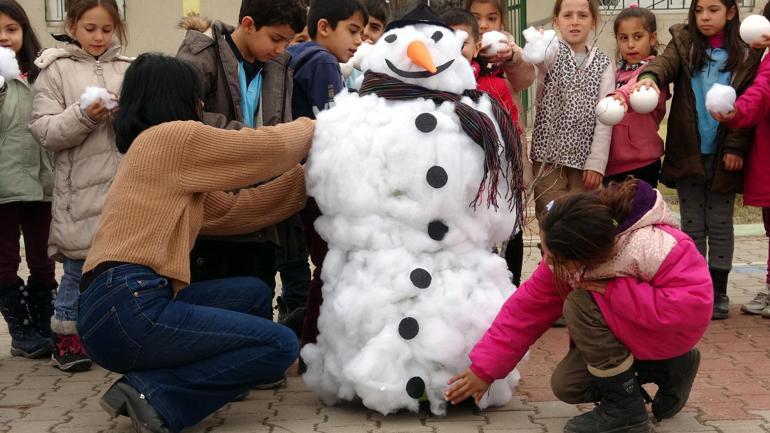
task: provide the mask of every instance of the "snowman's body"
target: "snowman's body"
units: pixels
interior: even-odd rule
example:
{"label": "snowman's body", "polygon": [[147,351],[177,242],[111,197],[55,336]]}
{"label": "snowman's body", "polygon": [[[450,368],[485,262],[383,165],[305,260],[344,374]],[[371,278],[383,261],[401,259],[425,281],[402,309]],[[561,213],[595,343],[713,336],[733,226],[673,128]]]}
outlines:
{"label": "snowman's body", "polygon": [[[513,289],[504,259],[490,252],[493,244],[509,238],[516,218],[505,200],[508,188],[501,180],[498,209],[482,201],[475,209],[470,205],[476,197],[483,174],[484,152],[462,129],[452,103],[437,104],[429,100],[389,101],[377,96],[343,93],[335,99],[335,107],[319,114],[307,171],[308,193],[317,200],[323,215],[314,224],[329,246],[322,273],[324,299],[318,324],[320,332],[317,343],[305,347],[301,354],[308,367],[304,381],[328,403],[360,397],[366,406],[385,414],[404,408],[417,411],[420,397],[427,396],[433,413],[443,414],[447,408],[443,395],[450,377],[469,366],[468,352],[487,329]],[[518,375],[515,371],[506,380],[496,382],[481,406],[508,402]],[[465,102],[493,117],[489,100],[483,97],[477,105],[465,97]]]}

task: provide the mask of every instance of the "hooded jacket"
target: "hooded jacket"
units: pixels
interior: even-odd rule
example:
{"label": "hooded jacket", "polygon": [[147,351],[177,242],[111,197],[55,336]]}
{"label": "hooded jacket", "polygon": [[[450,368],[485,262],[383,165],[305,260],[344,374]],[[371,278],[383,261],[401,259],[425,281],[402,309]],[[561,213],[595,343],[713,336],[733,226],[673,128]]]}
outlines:
{"label": "hooded jacket", "polygon": [[41,71],[34,85],[33,108],[30,127],[35,138],[43,147],[54,153],[54,187],[52,205],[52,220],[49,238],[49,255],[58,258],[85,259],[91,244],[92,237],[98,225],[104,200],[120,161],[120,155],[116,147],[112,115],[97,123],[88,118],[80,108],[80,97],[88,86],[102,87],[119,95],[125,73],[132,59],[120,55],[121,46],[114,44],[97,59],[76,45],[68,44],[62,48],[46,49],[35,62]]}
{"label": "hooded jacket", "polygon": [[[637,360],[662,360],[678,356],[693,348],[706,331],[711,317],[713,301],[712,283],[706,262],[689,237],[674,226],[674,219],[658,191],[641,182],[629,216],[619,224],[615,245],[615,255],[604,264],[586,271],[585,279],[610,279],[604,294],[591,292],[611,331],[630,351]],[[562,313],[564,300],[560,296],[554,283],[554,274],[543,260],[529,280],[520,286],[506,302],[491,326],[470,354],[472,372],[487,382],[505,377],[518,364],[529,348],[552,324]]]}

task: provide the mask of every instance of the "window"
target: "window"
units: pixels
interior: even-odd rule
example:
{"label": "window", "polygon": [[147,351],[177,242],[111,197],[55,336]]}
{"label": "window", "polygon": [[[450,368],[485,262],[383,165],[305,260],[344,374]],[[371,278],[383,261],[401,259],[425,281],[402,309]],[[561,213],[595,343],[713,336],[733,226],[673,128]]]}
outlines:
{"label": "window", "polygon": [[[45,0],[45,6],[46,22],[52,23],[63,22],[66,17],[66,11],[71,1],[77,1],[75,0]],[[125,20],[125,0],[116,0],[122,16]]]}

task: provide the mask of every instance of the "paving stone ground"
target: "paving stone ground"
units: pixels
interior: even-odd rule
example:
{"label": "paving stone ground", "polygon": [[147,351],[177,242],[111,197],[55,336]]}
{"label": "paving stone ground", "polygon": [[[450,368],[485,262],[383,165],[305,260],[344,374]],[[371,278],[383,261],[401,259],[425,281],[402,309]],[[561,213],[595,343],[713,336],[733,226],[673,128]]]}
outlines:
{"label": "paving stone ground", "polygon": [[[186,433],[311,433],[547,433],[561,432],[567,418],[591,408],[590,405],[573,406],[557,401],[549,387],[550,374],[567,349],[566,330],[553,328],[531,350],[529,360],[519,366],[523,377],[514,399],[506,406],[479,412],[467,407],[453,407],[445,417],[435,417],[426,412],[382,416],[354,403],[328,407],[306,388],[299,377],[290,377],[286,387],[272,391],[254,391],[245,401],[229,404]],[[742,237],[737,239],[734,266],[729,285],[732,308],[729,320],[712,323],[700,346],[702,363],[689,403],[675,418],[654,424],[652,431],[658,433],[716,432],[723,433],[770,433],[770,320],[740,314],[737,307],[751,298],[764,281],[768,239],[761,237]],[[112,420],[98,407],[98,398],[118,376],[99,368],[83,373],[65,374],[52,367],[47,361],[33,361],[9,357],[10,339],[5,326],[0,325],[0,433],[130,433],[134,431],[126,418]],[[539,253],[531,241],[525,252],[525,277],[534,268]]]}

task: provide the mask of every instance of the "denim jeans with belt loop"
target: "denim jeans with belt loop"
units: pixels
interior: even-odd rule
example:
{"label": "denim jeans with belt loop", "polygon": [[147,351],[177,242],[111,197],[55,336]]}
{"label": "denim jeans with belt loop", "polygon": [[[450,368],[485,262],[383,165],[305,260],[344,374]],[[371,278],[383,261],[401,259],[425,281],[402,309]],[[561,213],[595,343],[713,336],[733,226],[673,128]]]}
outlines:
{"label": "denim jeans with belt loop", "polygon": [[297,338],[290,329],[271,321],[272,292],[265,283],[254,277],[231,278],[194,283],[174,296],[169,282],[144,265],[125,264],[110,269],[100,274],[80,296],[78,330],[85,348],[93,361],[109,370],[124,374],[124,378],[141,394],[166,421],[172,432],[196,424],[243,392],[257,385],[279,380],[298,355]]}

